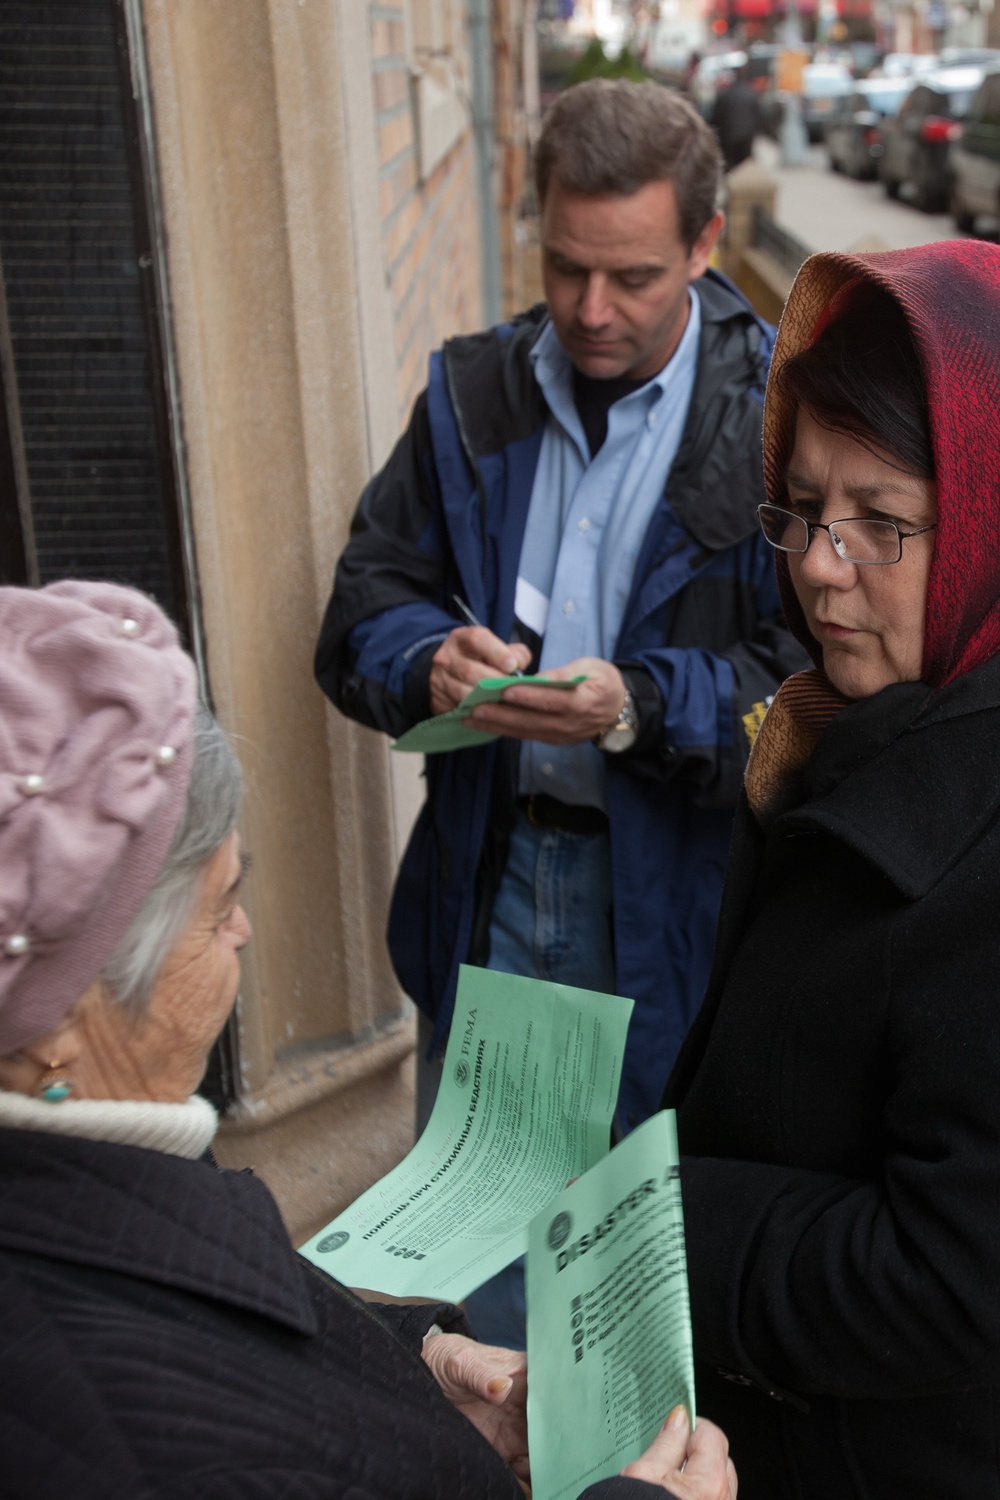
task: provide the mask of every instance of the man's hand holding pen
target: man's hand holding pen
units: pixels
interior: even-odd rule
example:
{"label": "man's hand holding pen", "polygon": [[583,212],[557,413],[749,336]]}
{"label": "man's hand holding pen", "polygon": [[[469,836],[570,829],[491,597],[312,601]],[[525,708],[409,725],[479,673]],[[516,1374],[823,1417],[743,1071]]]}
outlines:
{"label": "man's hand holding pen", "polygon": [[[625,684],[615,665],[597,658],[583,658],[547,672],[555,680],[584,675],[587,680],[571,690],[551,690],[531,685],[511,685],[500,704],[482,705],[471,713],[469,722],[477,728],[523,740],[534,740],[554,744],[573,744],[591,740],[615,720],[625,700]],[[431,711],[436,715],[453,710],[482,678],[519,673],[530,665],[530,649],[522,644],[504,642],[485,626],[475,624],[454,629],[434,654],[429,682]]]}
{"label": "man's hand holding pen", "polygon": [[505,643],[484,625],[458,627],[452,631],[434,655],[429,681],[431,710],[435,716],[454,709],[475,685],[484,678],[514,674],[530,665],[531,651],[526,645]]}

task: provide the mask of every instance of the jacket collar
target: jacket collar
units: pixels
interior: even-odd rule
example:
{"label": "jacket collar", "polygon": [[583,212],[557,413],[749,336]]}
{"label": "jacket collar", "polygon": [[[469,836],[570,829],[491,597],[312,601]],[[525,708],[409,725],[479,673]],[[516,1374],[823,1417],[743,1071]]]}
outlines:
{"label": "jacket collar", "polygon": [[764,325],[745,297],[731,281],[716,270],[710,268],[693,285],[701,300],[703,322],[725,323],[735,318],[752,321],[762,333]]}
{"label": "jacket collar", "polygon": [[548,412],[528,355],[549,320],[544,303],[536,305],[511,323],[447,341],[441,351],[446,388],[466,457],[471,463],[529,436],[543,425]]}
{"label": "jacket collar", "polygon": [[767,373],[767,344],[765,326],[739,292],[725,278],[710,270],[694,284],[701,302],[702,324],[696,381],[683,438],[669,478],[667,497],[680,521],[702,547],[711,552],[722,551],[757,533],[756,506],[764,499],[762,457],[762,405]]}
{"label": "jacket collar", "polygon": [[[443,347],[443,365],[447,390],[468,458],[479,459],[527,436],[544,422],[548,411],[532,369],[531,351],[550,321],[545,304],[540,302],[508,324],[448,340]],[[711,393],[714,383],[701,374],[706,352],[714,352],[719,344],[719,331],[726,325],[738,324],[747,349],[746,368],[740,371],[744,388],[747,375],[758,377],[762,398],[767,369],[761,358],[765,327],[740,292],[719,273],[711,269],[692,286],[701,304],[702,329],[699,344],[699,377],[694,396]],[[754,462],[760,467],[760,440],[753,449]]]}
{"label": "jacket collar", "polygon": [[1000,760],[996,749],[1000,732],[1000,656],[937,692],[921,683],[895,685],[842,711],[825,732],[807,770],[805,803],[775,820],[774,834],[821,828],[876,866],[907,900],[923,897],[965,855],[1000,813]]}
{"label": "jacket collar", "polygon": [[0,1246],[73,1264],[115,1272],[191,1292],[271,1318],[297,1332],[312,1336],[318,1327],[301,1262],[292,1247],[275,1202],[266,1187],[249,1174],[219,1170],[207,1160],[188,1161],[156,1151],[19,1130],[1,1130],[0,1135]]}

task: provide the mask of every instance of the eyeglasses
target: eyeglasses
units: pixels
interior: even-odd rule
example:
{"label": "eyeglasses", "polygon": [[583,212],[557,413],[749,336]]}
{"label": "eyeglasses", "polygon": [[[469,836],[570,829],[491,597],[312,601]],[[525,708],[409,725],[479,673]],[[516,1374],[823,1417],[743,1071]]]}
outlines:
{"label": "eyeglasses", "polygon": [[817,529],[826,531],[839,558],[861,566],[882,566],[897,563],[902,557],[902,541],[935,529],[936,523],[903,533],[894,522],[874,519],[850,518],[824,523],[809,521],[793,512],[771,504],[763,504],[757,507],[758,518],[765,538],[773,547],[784,552],[806,554]]}

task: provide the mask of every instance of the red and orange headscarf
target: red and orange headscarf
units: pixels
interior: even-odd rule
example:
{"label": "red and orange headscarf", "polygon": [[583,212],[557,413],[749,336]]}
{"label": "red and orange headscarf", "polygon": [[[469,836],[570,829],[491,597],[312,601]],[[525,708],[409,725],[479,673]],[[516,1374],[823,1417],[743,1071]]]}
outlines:
{"label": "red and orange headscarf", "polygon": [[[976,241],[947,241],[910,249],[863,255],[825,253],[812,256],[799,271],[782,318],[771,366],[775,369],[813,343],[861,281],[875,285],[894,298],[908,321],[920,359],[926,390],[937,483],[938,522],[928,587],[922,681],[939,688],[1000,652],[1000,247]],[[783,478],[794,436],[795,406],[770,382],[764,415],[764,467],[769,498],[784,504]],[[778,574],[788,624],[820,663],[821,649],[809,634],[791,583],[786,559],[778,554]]]}

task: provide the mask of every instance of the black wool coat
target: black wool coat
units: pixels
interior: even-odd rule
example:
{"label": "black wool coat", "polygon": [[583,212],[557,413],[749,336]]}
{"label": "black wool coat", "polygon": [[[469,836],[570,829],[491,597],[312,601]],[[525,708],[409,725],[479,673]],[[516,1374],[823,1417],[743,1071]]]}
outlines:
{"label": "black wool coat", "polygon": [[745,803],[739,813],[710,990],[669,1083],[666,1102],[677,1107],[701,1411],[728,1430],[745,1500],[996,1500],[1000,1495],[1000,659],[940,690],[902,683],[845,709],[827,729],[806,772],[803,802],[762,830]]}
{"label": "black wool coat", "polygon": [[[447,1329],[462,1321],[451,1306],[370,1307],[294,1253],[270,1192],[251,1176],[141,1148],[0,1129],[0,1495],[5,1500],[521,1500],[521,1489],[508,1467],[442,1394],[420,1356],[422,1337],[435,1320]],[[662,1488],[616,1477],[586,1490],[586,1500],[657,1500]]]}

